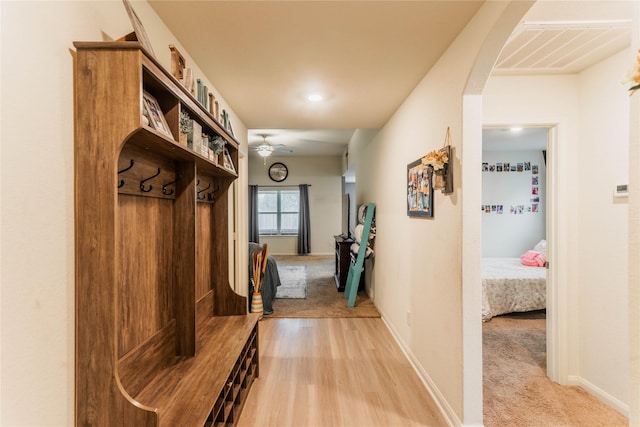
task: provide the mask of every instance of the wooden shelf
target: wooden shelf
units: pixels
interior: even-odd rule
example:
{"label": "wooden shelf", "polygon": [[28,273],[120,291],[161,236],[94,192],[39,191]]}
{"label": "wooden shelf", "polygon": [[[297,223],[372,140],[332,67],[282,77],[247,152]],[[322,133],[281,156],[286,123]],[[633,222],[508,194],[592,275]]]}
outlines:
{"label": "wooden shelf", "polygon": [[[250,385],[259,372],[258,343],[258,317],[247,313],[247,298],[234,293],[229,284],[229,189],[238,174],[178,143],[179,111],[185,107],[208,135],[222,136],[237,171],[238,165],[238,142],[193,97],[136,42],[77,42],[75,84],[76,114],[75,122],[76,350],[76,425],[194,426],[235,424]],[[151,93],[167,123],[168,133],[163,133],[143,123],[143,93]]]}

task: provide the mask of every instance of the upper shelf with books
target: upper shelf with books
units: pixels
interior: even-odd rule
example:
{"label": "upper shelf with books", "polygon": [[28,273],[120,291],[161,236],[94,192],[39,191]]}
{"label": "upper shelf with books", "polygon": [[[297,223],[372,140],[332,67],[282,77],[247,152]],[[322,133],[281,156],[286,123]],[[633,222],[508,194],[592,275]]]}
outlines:
{"label": "upper shelf with books", "polygon": [[[155,96],[159,103],[163,113],[167,119],[169,126],[174,137],[178,137],[177,116],[174,127],[172,122],[173,118],[169,121],[167,115],[171,115],[170,106],[177,105],[178,101],[197,116],[216,134],[224,138],[233,149],[237,150],[239,143],[231,131],[225,128],[178,80],[159,64],[157,60],[147,52],[139,42],[120,41],[112,42],[74,42],[74,46],[78,49],[88,49],[139,50],[141,54],[140,63],[144,69],[143,76],[143,84],[144,90]],[[167,99],[167,89],[170,93],[175,100]]]}

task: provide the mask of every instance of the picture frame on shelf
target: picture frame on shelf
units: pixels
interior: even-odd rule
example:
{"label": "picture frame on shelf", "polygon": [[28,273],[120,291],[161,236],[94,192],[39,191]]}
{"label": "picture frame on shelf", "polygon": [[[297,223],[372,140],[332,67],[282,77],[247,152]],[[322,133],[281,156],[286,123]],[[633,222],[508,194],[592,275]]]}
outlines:
{"label": "picture frame on shelf", "polygon": [[432,168],[423,164],[422,159],[419,159],[407,165],[407,215],[411,217],[422,217],[433,218],[434,214],[433,207],[433,197],[434,193],[433,186],[433,175]]}
{"label": "picture frame on shelf", "polygon": [[152,128],[156,130],[170,138],[173,139],[173,136],[170,130],[163,113],[156,99],[152,95],[145,91],[143,93],[143,104],[147,111],[149,119],[149,123]]}
{"label": "picture frame on shelf", "polygon": [[145,50],[147,50],[155,59],[155,54],[149,39],[139,18],[135,12],[129,0],[123,0],[124,5],[135,33],[137,39],[141,44]]}
{"label": "picture frame on shelf", "polygon": [[236,172],[234,164],[230,154],[226,146],[223,150],[223,167],[235,173]]}

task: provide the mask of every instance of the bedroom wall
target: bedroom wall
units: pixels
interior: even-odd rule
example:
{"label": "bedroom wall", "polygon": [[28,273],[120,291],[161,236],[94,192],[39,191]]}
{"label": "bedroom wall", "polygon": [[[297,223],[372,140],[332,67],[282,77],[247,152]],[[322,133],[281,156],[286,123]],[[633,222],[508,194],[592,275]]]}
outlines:
{"label": "bedroom wall", "polygon": [[629,406],[628,381],[627,273],[627,240],[626,201],[612,199],[613,186],[626,179],[626,160],[628,156],[628,117],[629,98],[625,88],[619,83],[635,57],[628,49],[596,65],[579,75],[553,76],[491,77],[484,94],[484,125],[532,124],[557,125],[557,157],[558,171],[557,188],[559,204],[558,228],[565,250],[557,255],[565,270],[557,284],[566,295],[567,311],[558,315],[567,320],[566,343],[569,364],[563,371],[562,383],[578,384],[624,413]]}
{"label": "bedroom wall", "polygon": [[[248,181],[250,185],[268,186],[276,188],[290,186],[296,187],[300,184],[308,184],[312,186],[309,190],[309,204],[311,224],[311,253],[315,255],[327,254],[333,254],[335,242],[333,236],[341,234],[342,202],[342,178],[341,174],[342,164],[340,157],[283,157],[272,156],[267,158],[266,166],[262,158],[256,157],[249,158],[248,167]],[[267,243],[272,254],[293,255],[297,253],[297,236],[261,236],[261,243]],[[268,167],[273,163],[278,161],[283,163],[288,167],[289,175],[283,183],[275,183],[268,176]]]}
{"label": "bedroom wall", "polygon": [[[482,206],[488,205],[490,212],[482,211],[482,257],[518,257],[535,246],[539,241],[545,239],[546,176],[546,165],[541,151],[528,151],[514,150],[512,151],[483,151],[483,163],[488,163],[489,171],[482,172]],[[532,168],[519,172],[507,172],[491,171],[491,165],[508,162],[511,166],[527,162]],[[537,174],[532,173],[533,166],[537,166]],[[534,187],[537,194],[531,194]],[[534,198],[540,200],[535,203]],[[493,205],[496,209],[492,210]],[[524,209],[520,210],[521,205]]]}
{"label": "bedroom wall", "polygon": [[[74,176],[73,41],[97,41],[120,37],[133,29],[121,1],[83,2],[1,2],[0,6],[2,96],[1,100],[2,122],[1,192],[1,250],[0,285],[2,297],[0,304],[2,352],[0,374],[1,393],[0,426],[71,426],[74,422]],[[145,1],[132,3],[145,27],[159,61],[166,67],[170,66],[168,44],[180,45]],[[246,148],[246,127],[231,111],[236,134]],[[199,71],[185,49],[181,49],[189,65]]]}
{"label": "bedroom wall", "polygon": [[[375,264],[371,285],[375,293],[375,302],[388,326],[399,342],[431,391],[451,425],[480,425],[482,421],[481,383],[477,388],[469,387],[470,393],[463,396],[464,382],[469,374],[463,368],[462,246],[462,199],[460,158],[462,126],[462,95],[471,69],[488,32],[508,6],[506,2],[487,2],[380,131],[368,141],[349,145],[349,161],[356,163],[356,203],[375,202],[377,227]],[[436,191],[434,199],[434,219],[410,218],[406,215],[407,164],[442,146],[447,127],[451,128],[452,144],[454,148],[454,193],[448,196]],[[480,334],[480,299],[477,303],[477,334]]]}

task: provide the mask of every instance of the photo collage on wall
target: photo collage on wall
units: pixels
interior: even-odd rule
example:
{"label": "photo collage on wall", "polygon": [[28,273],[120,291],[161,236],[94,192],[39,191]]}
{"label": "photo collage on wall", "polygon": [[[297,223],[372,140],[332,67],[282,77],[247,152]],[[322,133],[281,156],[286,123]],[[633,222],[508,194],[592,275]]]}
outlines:
{"label": "photo collage on wall", "polygon": [[[521,162],[513,163],[507,162],[495,163],[482,162],[482,173],[512,173],[531,172],[531,191],[530,204],[513,204],[509,206],[508,214],[538,213],[540,200],[539,195],[539,169],[538,165],[531,165],[531,162]],[[481,208],[484,213],[491,214],[502,214],[507,212],[505,206],[501,204],[492,204],[490,205],[482,205]]]}

